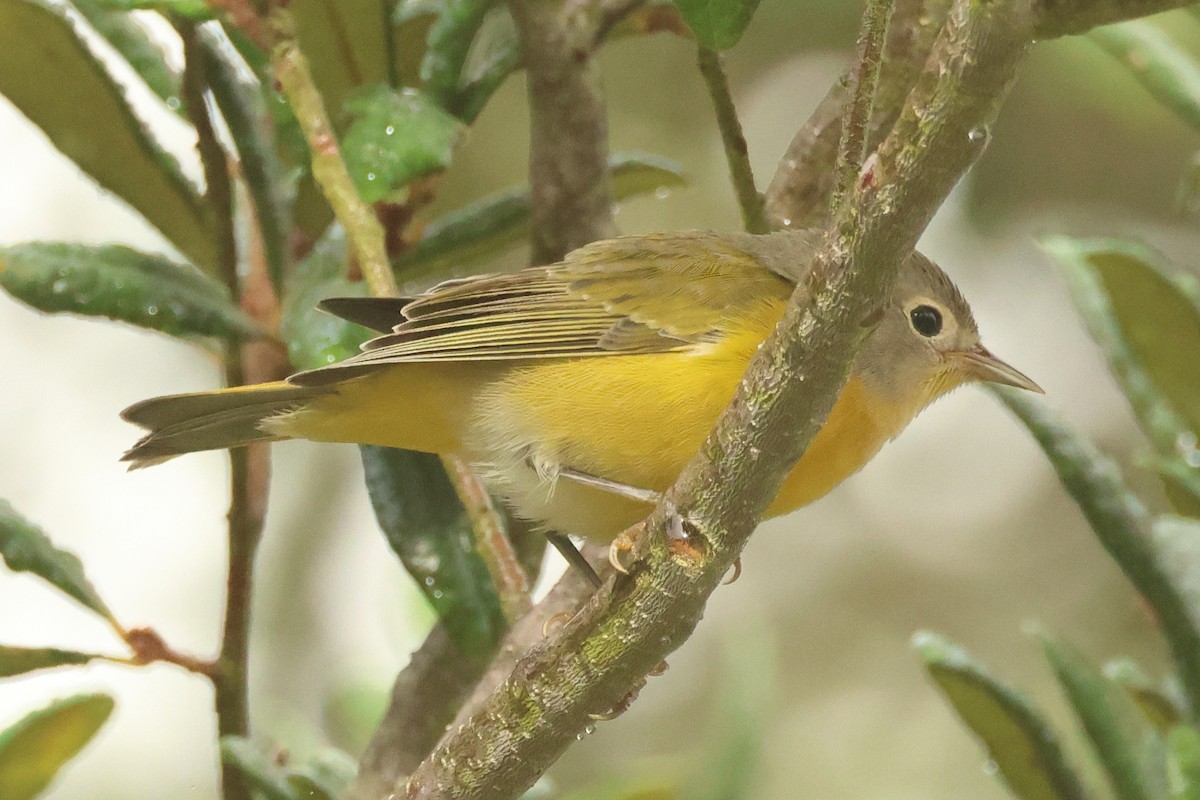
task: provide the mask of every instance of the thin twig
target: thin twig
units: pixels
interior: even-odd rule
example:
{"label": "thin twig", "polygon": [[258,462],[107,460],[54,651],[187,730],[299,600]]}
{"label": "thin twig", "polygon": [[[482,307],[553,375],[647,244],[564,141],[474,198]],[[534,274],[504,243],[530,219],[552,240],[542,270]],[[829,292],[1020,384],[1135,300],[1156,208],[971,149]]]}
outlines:
{"label": "thin twig", "polygon": [[[261,447],[251,450],[237,448],[230,451],[231,493],[228,520],[228,577],[221,647],[213,682],[219,735],[247,736],[249,729],[247,682],[250,595],[254,554],[261,535],[266,494],[266,452]],[[188,114],[195,127],[206,184],[205,198],[218,240],[221,267],[232,296],[240,296],[232,192],[226,154],[218,140],[210,118],[206,96],[205,54],[194,25],[183,23],[178,27],[184,45],[185,63],[182,90]],[[251,791],[242,774],[231,765],[222,765],[222,789],[225,800],[251,800]],[[235,386],[245,383],[241,347],[234,342],[227,347],[224,364],[226,385]]]}
{"label": "thin twig", "polygon": [[701,45],[698,49],[698,64],[713,103],[731,177],[741,212],[745,230],[751,233],[766,233],[769,229],[765,214],[763,196],[757,191],[749,158],[747,145],[731,94],[719,53]]}
{"label": "thin twig", "polygon": [[[832,207],[829,202],[837,174],[835,168],[841,133],[841,124],[850,100],[851,74],[848,70],[833,86],[792,140],[765,193],[767,216],[773,226],[797,228],[820,227],[827,219]],[[889,35],[868,138],[868,148],[874,148],[891,129],[929,54],[933,41],[946,20],[951,0],[897,0]]]}
{"label": "thin twig", "polygon": [[468,514],[475,537],[477,549],[486,564],[506,619],[511,626],[531,608],[529,582],[509,539],[502,520],[487,491],[471,467],[458,456],[443,456],[441,460],[460,500]]}
{"label": "thin twig", "polygon": [[858,61],[852,73],[850,102],[843,119],[841,136],[836,167],[836,181],[830,207],[833,212],[837,211],[850,193],[867,156],[868,148],[868,128],[872,117],[878,80],[886,41],[888,24],[894,8],[894,0],[868,0],[858,41]]}
{"label": "thin twig", "polygon": [[272,39],[271,56],[273,72],[299,123],[311,152],[312,174],[345,231],[358,265],[373,294],[377,296],[395,296],[399,292],[386,253],[384,230],[371,207],[361,199],[348,172],[321,96],[313,81],[307,61],[298,44],[295,19],[286,8],[274,7],[268,21]]}

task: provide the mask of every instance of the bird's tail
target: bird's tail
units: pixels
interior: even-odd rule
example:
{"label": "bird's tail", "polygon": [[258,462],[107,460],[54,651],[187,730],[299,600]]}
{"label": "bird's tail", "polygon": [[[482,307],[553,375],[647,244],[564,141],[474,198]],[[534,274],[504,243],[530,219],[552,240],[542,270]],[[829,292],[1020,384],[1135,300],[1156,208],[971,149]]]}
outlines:
{"label": "bird's tail", "polygon": [[156,397],[133,405],[121,412],[122,418],[149,431],[121,458],[135,469],[153,465],[185,453],[242,446],[256,442],[273,441],[288,437],[263,429],[263,420],[301,407],[313,398],[333,391],[329,386],[297,387],[283,381],[217,391]]}

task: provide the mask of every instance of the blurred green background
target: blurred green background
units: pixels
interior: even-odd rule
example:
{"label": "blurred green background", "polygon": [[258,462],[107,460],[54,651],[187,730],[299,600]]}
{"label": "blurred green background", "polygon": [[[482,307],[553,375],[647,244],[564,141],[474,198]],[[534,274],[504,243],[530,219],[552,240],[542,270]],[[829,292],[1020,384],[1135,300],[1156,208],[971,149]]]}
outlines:
{"label": "blurred green background", "polygon": [[[769,688],[768,702],[751,703],[763,746],[745,798],[1005,798],[978,748],[930,684],[908,641],[918,627],[945,632],[1030,694],[1068,731],[1074,726],[1026,623],[1034,621],[1069,638],[1096,662],[1127,653],[1157,671],[1166,661],[1147,611],[1093,538],[1024,430],[982,393],[967,388],[930,409],[863,471],[818,504],[761,527],[745,554],[742,580],[715,593],[701,627],[627,714],[577,743],[550,774],[563,789],[607,779],[695,775],[730,728],[729,695],[747,684]],[[938,215],[921,246],[955,278],[973,305],[987,345],[1046,387],[1048,401],[1129,467],[1146,448],[1036,237],[1040,233],[1137,235],[1195,270],[1196,223],[1177,211],[1177,188],[1200,142],[1087,39],[1038,44],[996,126],[989,151]],[[147,396],[216,386],[218,366],[179,342],[132,328],[37,314],[0,295],[0,493],[80,557],[121,620],[156,626],[177,648],[203,655],[216,649],[222,588],[225,456],[205,453],[131,475],[115,459],[137,434],[116,417],[121,408]],[[329,743],[360,749],[399,669],[433,618],[377,532],[354,447],[287,442],[275,447],[272,503],[256,591],[251,691],[255,730],[297,754]],[[84,688],[111,689],[119,700],[113,721],[47,795],[56,799],[214,797],[216,753],[208,685],[167,665],[140,670],[95,666],[0,683],[0,720],[14,719],[53,696]],[[739,219],[692,44],[665,34],[614,41],[599,59],[614,151],[645,150],[682,163],[689,187],[623,204],[616,218],[622,232],[737,226]],[[783,149],[848,60],[862,8],[833,0],[764,0],[744,39],[726,60],[760,186],[765,186]],[[0,244],[49,238],[163,247],[140,219],[93,187],[10,106],[0,101]],[[523,76],[517,75],[497,94],[461,146],[431,215],[525,180],[528,138]],[[0,573],[0,642],[117,650],[109,631],[30,578]],[[1167,15],[1186,40],[1200,41],[1196,17]],[[199,168],[184,136],[174,136],[175,149],[193,176]],[[169,137],[176,123],[165,114],[151,121]],[[1130,470],[1153,496],[1154,482]],[[495,266],[522,262],[517,252]]]}

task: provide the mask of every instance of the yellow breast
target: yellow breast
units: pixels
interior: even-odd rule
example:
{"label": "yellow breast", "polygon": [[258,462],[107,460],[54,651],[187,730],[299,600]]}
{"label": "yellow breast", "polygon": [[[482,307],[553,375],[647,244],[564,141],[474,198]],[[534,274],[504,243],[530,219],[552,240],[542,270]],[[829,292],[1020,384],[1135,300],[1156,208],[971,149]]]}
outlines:
{"label": "yellow breast", "polygon": [[[640,488],[666,490],[697,450],[732,396],[754,351],[775,322],[771,318],[754,327],[732,332],[705,352],[602,357],[530,365],[517,369],[484,390],[470,435],[465,440],[473,457],[489,464],[491,480],[524,517],[543,521],[550,527],[605,542],[646,515],[647,506],[553,476],[562,466]],[[768,516],[780,515],[823,495],[867,462],[904,423],[872,397],[861,380],[852,378],[808,452],[788,476]]]}

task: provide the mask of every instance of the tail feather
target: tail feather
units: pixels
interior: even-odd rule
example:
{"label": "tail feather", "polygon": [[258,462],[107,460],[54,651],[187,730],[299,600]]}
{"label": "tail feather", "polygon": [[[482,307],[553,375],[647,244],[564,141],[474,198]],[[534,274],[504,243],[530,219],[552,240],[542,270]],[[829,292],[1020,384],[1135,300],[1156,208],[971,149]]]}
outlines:
{"label": "tail feather", "polygon": [[121,413],[122,418],[149,431],[121,459],[132,463],[130,469],[148,467],[185,453],[242,446],[256,442],[277,440],[286,437],[263,430],[260,424],[266,419],[292,410],[314,398],[332,391],[332,387],[298,387],[282,382],[210,392],[175,395],[154,398],[135,404]]}

